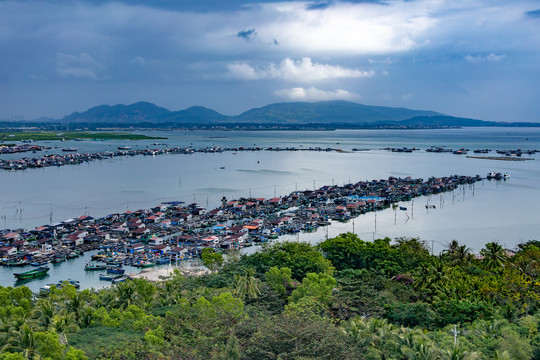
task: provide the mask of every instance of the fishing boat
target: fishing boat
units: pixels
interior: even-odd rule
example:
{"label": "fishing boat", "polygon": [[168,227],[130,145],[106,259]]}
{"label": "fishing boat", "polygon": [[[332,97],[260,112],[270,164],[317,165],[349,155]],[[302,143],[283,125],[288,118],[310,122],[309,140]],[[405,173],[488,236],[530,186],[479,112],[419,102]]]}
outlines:
{"label": "fishing boat", "polygon": [[155,261],[157,266],[158,265],[166,264],[170,263],[170,259],[168,258],[160,258]]}
{"label": "fishing boat", "polygon": [[80,287],[80,282],[76,280],[69,279],[67,280],[63,280],[58,282],[56,285],[57,288],[62,288],[64,284],[64,283],[68,283],[68,284],[73,286],[77,289],[81,288]]}
{"label": "fishing boat", "polygon": [[115,274],[100,274],[99,277],[100,280],[111,281],[122,276],[123,275]]}
{"label": "fishing boat", "polygon": [[88,262],[85,266],[84,270],[86,271],[103,270],[107,269],[107,265],[103,264],[89,263]]}
{"label": "fishing boat", "polygon": [[399,206],[399,210],[406,211],[407,209],[407,207],[401,206]]}
{"label": "fishing boat", "polygon": [[131,146],[120,146],[119,145],[118,150],[130,150],[131,148]]}
{"label": "fishing boat", "polygon": [[112,280],[111,279],[112,284],[121,283],[119,282],[124,282],[129,278],[126,276],[123,276],[116,278]]}
{"label": "fishing boat", "polygon": [[45,295],[49,293],[52,287],[53,286],[57,286],[54,284],[47,284],[40,288],[40,292],[39,290],[40,295]]}
{"label": "fishing boat", "polygon": [[13,267],[19,267],[27,265],[27,261],[25,260],[13,260],[11,261],[6,261],[2,263],[4,266]]}
{"label": "fishing boat", "polygon": [[67,259],[73,259],[79,256],[80,256],[80,254],[76,252],[70,252],[67,256],[66,255]]}
{"label": "fishing boat", "polygon": [[142,268],[147,268],[156,266],[154,262],[146,261],[140,261],[136,263],[135,262],[134,266]]}
{"label": "fishing boat", "polygon": [[503,179],[503,175],[501,173],[497,173],[493,171],[491,171],[487,174],[486,178],[492,180],[490,179],[499,180]]}
{"label": "fishing boat", "polygon": [[51,261],[51,263],[55,264],[58,263],[65,261],[66,261],[66,257],[64,256],[55,256]]}
{"label": "fishing boat", "polygon": [[110,274],[117,274],[121,275],[124,274],[125,271],[126,270],[121,267],[115,266],[111,266],[107,267],[107,273]]}
{"label": "fishing boat", "polygon": [[75,148],[63,148],[62,151],[65,152],[75,152],[78,150]]}
{"label": "fishing boat", "polygon": [[40,267],[26,272],[20,273],[14,273],[14,275],[18,280],[22,280],[31,279],[43,276],[45,276],[49,270],[49,268],[47,267]]}

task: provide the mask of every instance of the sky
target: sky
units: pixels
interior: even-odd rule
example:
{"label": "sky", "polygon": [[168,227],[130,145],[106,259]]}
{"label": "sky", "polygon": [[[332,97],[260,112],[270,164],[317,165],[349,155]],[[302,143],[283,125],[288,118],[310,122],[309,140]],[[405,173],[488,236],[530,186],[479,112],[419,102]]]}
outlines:
{"label": "sky", "polygon": [[171,110],[180,110],[193,106],[205,106],[227,115],[237,115],[252,108],[278,102],[301,101],[348,100],[364,104],[438,111],[450,115],[494,121],[540,121],[540,0],[380,0],[333,1],[151,0],[119,1],[26,0],[0,1],[0,119],[33,119],[43,116],[58,118],[102,104],[112,105],[148,101]]}

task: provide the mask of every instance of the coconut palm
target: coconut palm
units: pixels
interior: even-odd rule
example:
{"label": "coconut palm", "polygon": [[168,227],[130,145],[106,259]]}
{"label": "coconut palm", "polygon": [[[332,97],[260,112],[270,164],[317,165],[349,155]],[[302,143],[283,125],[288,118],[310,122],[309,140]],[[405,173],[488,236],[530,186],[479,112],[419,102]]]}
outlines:
{"label": "coconut palm", "polygon": [[399,331],[398,338],[397,337],[400,347],[401,347],[405,346],[410,348],[414,347],[414,344],[418,341],[425,338],[425,334],[419,329],[414,329],[403,327],[401,327]]}
{"label": "coconut palm", "polygon": [[505,351],[502,352],[498,350],[495,352],[495,356],[494,360],[511,360],[511,358],[509,352],[505,350]]}
{"label": "coconut palm", "polygon": [[13,352],[21,352],[25,359],[38,359],[39,355],[36,349],[37,346],[33,331],[27,324],[23,324],[20,330],[11,332],[6,343],[2,349],[3,350]]}
{"label": "coconut palm", "polygon": [[94,310],[91,306],[86,305],[80,310],[79,314],[78,325],[81,327],[88,327],[92,325],[92,321],[94,318]]}
{"label": "coconut palm", "polygon": [[57,312],[57,306],[51,298],[47,297],[41,301],[37,304],[34,310],[33,315],[37,322],[37,324],[41,329],[45,331],[49,329],[53,323],[54,317]]}
{"label": "coconut palm", "polygon": [[483,257],[482,263],[486,269],[492,271],[496,271],[500,269],[504,266],[508,259],[502,246],[496,242],[486,243],[484,250],[483,248],[480,252]]}
{"label": "coconut palm", "polygon": [[449,280],[448,275],[448,269],[445,265],[443,261],[439,260],[428,266],[424,266],[420,267],[415,276],[415,281],[412,286],[416,289],[424,290],[429,292],[436,293],[443,289]]}
{"label": "coconut palm", "polygon": [[414,343],[412,347],[402,346],[401,348],[401,352],[407,359],[412,360],[436,360],[441,358],[439,353],[436,347],[430,342],[425,338],[421,338]]}
{"label": "coconut palm", "polygon": [[127,282],[117,283],[114,291],[115,293],[115,302],[117,307],[125,310],[128,306],[137,304],[141,305],[142,300],[140,296],[137,291],[135,284],[131,281],[125,281]]}
{"label": "coconut palm", "polygon": [[472,254],[472,250],[465,245],[462,245],[457,248],[455,263],[457,265],[464,265],[468,263],[472,260],[473,256]]}
{"label": "coconut palm", "polygon": [[471,249],[464,245],[460,245],[456,240],[452,240],[447,246],[447,248],[443,252],[443,258],[447,259],[452,265],[463,265],[469,262],[472,258]]}
{"label": "coconut palm", "polygon": [[85,301],[81,292],[75,292],[69,299],[66,305],[67,310],[72,313],[75,314],[76,321],[79,322],[80,314],[81,309],[82,309],[85,304]]}
{"label": "coconut palm", "polygon": [[447,351],[447,358],[450,360],[474,360],[478,358],[478,354],[477,353],[468,351],[465,347],[458,343],[458,344],[454,345],[452,349]]}
{"label": "coconut palm", "polygon": [[369,320],[364,318],[356,318],[351,320],[345,329],[345,333],[362,348],[367,348],[375,350],[378,353],[382,355],[385,348],[397,345],[398,338],[397,334],[398,328],[393,325],[388,323],[386,319],[370,318]]}
{"label": "coconut palm", "polygon": [[454,239],[449,243],[447,245],[445,250],[443,250],[443,256],[446,256],[450,258],[454,258],[454,257],[457,252],[458,247],[460,246],[458,241]]}
{"label": "coconut palm", "polygon": [[256,298],[260,294],[259,285],[259,280],[254,277],[255,273],[254,269],[248,269],[243,277],[238,275],[235,278],[236,284],[234,293],[242,299],[252,299]]}
{"label": "coconut palm", "polygon": [[483,320],[477,323],[476,330],[477,334],[487,339],[500,337],[501,331],[504,326],[508,324],[507,320],[501,319],[497,320],[493,320],[489,321]]}
{"label": "coconut palm", "polygon": [[52,326],[53,328],[59,336],[60,342],[64,345],[68,345],[67,334],[75,332],[79,330],[76,320],[75,314],[71,313],[62,313],[64,314],[59,314],[55,316]]}

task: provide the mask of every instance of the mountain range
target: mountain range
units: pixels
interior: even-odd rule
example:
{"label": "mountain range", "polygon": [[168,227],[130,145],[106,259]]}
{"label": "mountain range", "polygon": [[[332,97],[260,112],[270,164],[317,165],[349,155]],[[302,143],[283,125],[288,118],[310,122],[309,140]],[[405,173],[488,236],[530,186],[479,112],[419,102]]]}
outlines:
{"label": "mountain range", "polygon": [[[101,124],[125,126],[146,123],[161,125],[167,124],[180,126],[185,125],[204,125],[237,124],[292,126],[312,125],[310,126],[339,124],[348,127],[360,127],[364,126],[377,127],[424,127],[489,126],[519,126],[518,123],[501,123],[454,117],[432,111],[418,110],[396,107],[373,106],[344,101],[325,101],[321,102],[295,102],[277,103],[249,110],[237,116],[226,116],[206,107],[195,106],[179,111],[172,111],[148,102],[139,102],[129,105],[102,105],[91,108],[83,112],[76,112],[59,119],[49,120],[66,124]],[[529,122],[522,126],[532,126]]]}

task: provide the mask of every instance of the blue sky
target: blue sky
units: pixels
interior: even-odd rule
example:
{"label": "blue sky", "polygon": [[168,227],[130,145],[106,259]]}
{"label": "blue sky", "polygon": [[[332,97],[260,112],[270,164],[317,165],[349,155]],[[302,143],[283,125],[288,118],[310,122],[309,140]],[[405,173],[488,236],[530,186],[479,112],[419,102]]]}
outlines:
{"label": "blue sky", "polygon": [[129,104],[143,99],[175,111],[199,104],[231,116],[273,102],[343,99],[371,105],[398,106],[443,112],[451,115],[498,121],[540,121],[540,1],[465,0],[349,1],[222,1],[170,0],[104,1],[30,0],[0,1],[0,118],[9,119],[47,116],[56,118],[100,104]]}

